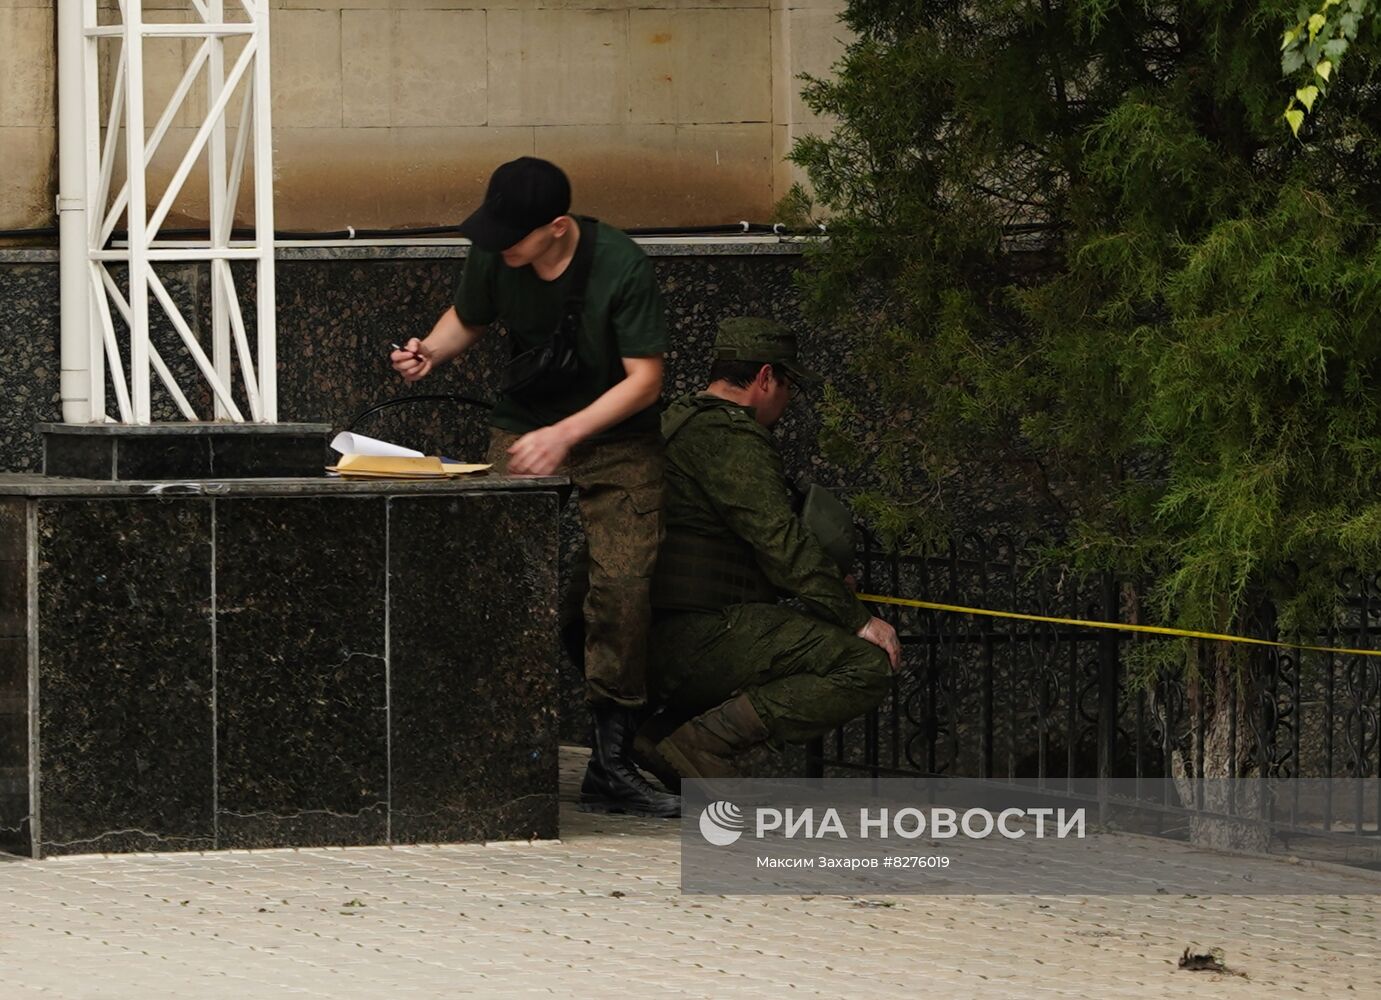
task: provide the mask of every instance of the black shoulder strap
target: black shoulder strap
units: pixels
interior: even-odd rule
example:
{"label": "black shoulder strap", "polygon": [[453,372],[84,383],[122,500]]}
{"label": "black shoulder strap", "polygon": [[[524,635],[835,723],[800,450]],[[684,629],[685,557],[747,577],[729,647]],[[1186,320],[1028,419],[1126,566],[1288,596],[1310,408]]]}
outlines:
{"label": "black shoulder strap", "polygon": [[580,234],[575,253],[571,263],[571,280],[566,293],[563,319],[573,332],[578,329],[583,312],[585,296],[591,274],[599,220],[582,216],[576,217]]}

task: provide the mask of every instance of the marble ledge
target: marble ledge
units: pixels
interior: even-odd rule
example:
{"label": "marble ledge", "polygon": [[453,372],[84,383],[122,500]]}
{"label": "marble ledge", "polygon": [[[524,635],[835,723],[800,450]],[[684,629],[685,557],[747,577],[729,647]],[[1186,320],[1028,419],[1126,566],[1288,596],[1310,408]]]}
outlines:
{"label": "marble ledge", "polygon": [[570,481],[563,476],[501,476],[479,475],[446,479],[348,479],[332,477],[201,480],[183,481],[114,481],[66,478],[27,473],[0,473],[0,496],[51,497],[152,497],[158,499],[180,497],[272,496],[416,495],[543,491],[565,491]]}
{"label": "marble ledge", "polygon": [[115,422],[87,423],[39,422],[34,427],[39,434],[50,433],[70,435],[117,437],[141,437],[198,436],[210,433],[221,435],[285,436],[328,435],[333,429],[332,424],[316,422],[284,422],[272,423],[217,421],[168,421],[144,424],[130,424]]}
{"label": "marble ledge", "polygon": [[[458,259],[468,255],[469,244],[459,240],[440,239],[436,240],[368,241],[333,241],[318,243],[283,242],[278,245],[275,259],[281,262],[306,261],[426,259]],[[714,256],[797,256],[803,254],[808,246],[819,241],[817,237],[771,236],[750,235],[742,237],[633,237],[649,257]],[[48,248],[0,248],[0,264],[56,264],[59,259],[58,250]]]}

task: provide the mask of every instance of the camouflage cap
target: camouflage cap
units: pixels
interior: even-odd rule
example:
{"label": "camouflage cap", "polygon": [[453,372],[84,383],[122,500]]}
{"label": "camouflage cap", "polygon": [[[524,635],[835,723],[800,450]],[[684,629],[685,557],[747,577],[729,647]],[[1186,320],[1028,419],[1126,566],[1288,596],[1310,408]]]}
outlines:
{"label": "camouflage cap", "polygon": [[796,381],[808,386],[817,385],[823,381],[822,376],[799,363],[795,334],[783,325],[772,320],[754,317],[735,317],[721,320],[715,340],[714,360],[749,361],[779,365]]}

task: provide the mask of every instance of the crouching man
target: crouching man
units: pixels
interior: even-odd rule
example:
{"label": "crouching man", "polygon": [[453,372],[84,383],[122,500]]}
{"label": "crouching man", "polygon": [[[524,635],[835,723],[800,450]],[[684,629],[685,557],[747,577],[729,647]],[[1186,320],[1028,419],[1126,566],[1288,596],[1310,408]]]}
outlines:
{"label": "crouching man", "polygon": [[[735,777],[743,753],[762,743],[800,743],[820,735],[878,705],[890,687],[890,673],[899,666],[900,649],[894,628],[870,613],[846,585],[840,567],[795,511],[781,456],[770,432],[799,386],[818,383],[818,377],[798,364],[795,335],[773,321],[736,317],[720,324],[707,389],[674,401],[662,418],[666,455],[665,535],[653,575],[649,683],[670,724],[644,726],[637,751],[663,775],[669,766],[683,778]],[[780,595],[799,599],[806,612],[777,604]]]}

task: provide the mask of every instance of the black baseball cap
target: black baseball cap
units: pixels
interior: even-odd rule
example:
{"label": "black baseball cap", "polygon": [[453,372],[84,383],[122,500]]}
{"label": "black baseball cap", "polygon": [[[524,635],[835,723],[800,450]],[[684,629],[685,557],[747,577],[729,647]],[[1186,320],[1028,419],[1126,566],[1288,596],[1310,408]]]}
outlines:
{"label": "black baseball cap", "polygon": [[524,156],[501,165],[492,173],[482,205],[460,224],[458,231],[481,250],[499,252],[518,243],[534,230],[569,212],[571,199],[570,183],[564,172],[553,163],[539,158]]}

